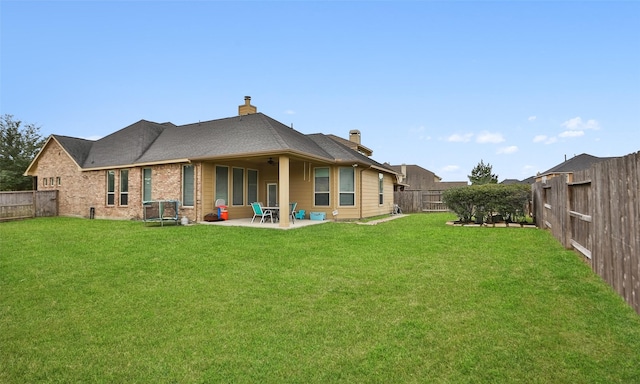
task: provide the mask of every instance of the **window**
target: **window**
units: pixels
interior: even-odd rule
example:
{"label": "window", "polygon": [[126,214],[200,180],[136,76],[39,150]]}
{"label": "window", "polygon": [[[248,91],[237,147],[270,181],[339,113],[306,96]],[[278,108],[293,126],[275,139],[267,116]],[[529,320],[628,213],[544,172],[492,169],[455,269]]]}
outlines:
{"label": "window", "polygon": [[107,205],[111,206],[115,205],[115,171],[111,170],[109,170],[106,175],[107,177],[107,194],[106,198],[107,202]]}
{"label": "window", "polygon": [[355,171],[353,167],[343,167],[339,169],[339,206],[355,206]]}
{"label": "window", "polygon": [[56,177],[56,183],[59,187],[61,184],[61,177],[57,176],[59,177]]}
{"label": "window", "polygon": [[379,204],[382,205],[384,201],[384,182],[383,184],[384,179],[384,175],[381,173],[379,173]]}
{"label": "window", "polygon": [[50,187],[51,185],[52,187],[55,186],[54,182],[54,178],[52,177],[50,177],[49,180]]}
{"label": "window", "polygon": [[228,204],[228,189],[229,185],[228,174],[228,167],[224,166],[216,166],[215,191],[215,200],[219,199],[223,199]]}
{"label": "window", "polygon": [[182,190],[183,194],[182,199],[182,205],[191,207],[194,206],[194,165],[183,165],[183,181]]}
{"label": "window", "polygon": [[330,197],[329,190],[329,168],[314,168],[314,205],[319,206],[329,206]]}
{"label": "window", "polygon": [[47,186],[48,182],[48,180],[45,176],[43,179],[43,186]]}
{"label": "window", "polygon": [[128,204],[128,177],[129,171],[127,170],[121,170],[120,173],[120,205],[123,206],[127,206]]}
{"label": "window", "polygon": [[233,177],[232,184],[233,185],[232,198],[233,198],[232,205],[244,205],[244,168],[233,168],[232,173],[232,179]]}
{"label": "window", "polygon": [[151,168],[144,168],[143,171],[143,202],[151,201],[152,197],[152,172]]}
{"label": "window", "polygon": [[248,204],[258,201],[258,170],[247,170],[247,194]]}

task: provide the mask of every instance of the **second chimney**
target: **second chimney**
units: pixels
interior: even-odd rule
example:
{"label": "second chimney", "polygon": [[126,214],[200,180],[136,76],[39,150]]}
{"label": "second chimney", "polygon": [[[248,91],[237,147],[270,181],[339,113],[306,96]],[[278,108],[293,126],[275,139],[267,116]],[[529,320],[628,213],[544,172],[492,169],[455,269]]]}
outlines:
{"label": "second chimney", "polygon": [[238,108],[239,114],[240,116],[244,115],[253,114],[257,113],[257,108],[254,106],[250,105],[251,97],[249,96],[245,96],[245,104],[239,106]]}
{"label": "second chimney", "polygon": [[361,134],[359,130],[350,130],[349,133],[349,140],[357,144],[361,144]]}

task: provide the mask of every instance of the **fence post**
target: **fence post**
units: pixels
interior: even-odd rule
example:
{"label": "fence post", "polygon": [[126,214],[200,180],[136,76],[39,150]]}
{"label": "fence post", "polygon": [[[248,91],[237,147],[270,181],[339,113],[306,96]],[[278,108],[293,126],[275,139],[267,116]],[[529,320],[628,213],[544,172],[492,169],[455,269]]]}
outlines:
{"label": "fence post", "polygon": [[572,187],[571,184],[572,179],[569,174],[565,174],[564,182],[566,190],[565,196],[564,209],[562,213],[564,216],[565,225],[563,227],[563,237],[564,245],[566,249],[573,249],[571,242],[572,234],[572,219],[570,214],[571,208]]}

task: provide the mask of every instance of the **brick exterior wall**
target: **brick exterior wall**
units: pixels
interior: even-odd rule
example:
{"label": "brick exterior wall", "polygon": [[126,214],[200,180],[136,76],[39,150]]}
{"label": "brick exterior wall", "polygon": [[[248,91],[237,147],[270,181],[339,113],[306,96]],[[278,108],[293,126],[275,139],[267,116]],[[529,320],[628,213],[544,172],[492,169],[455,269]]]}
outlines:
{"label": "brick exterior wall", "polygon": [[[120,205],[120,169],[115,169],[115,201],[113,206],[107,205],[107,170],[82,171],[55,140],[50,140],[39,157],[35,173],[38,190],[58,190],[58,208],[60,216],[90,217],[90,208],[95,208],[95,218],[126,219],[141,220],[143,216],[142,201],[143,167],[122,168],[128,170],[128,201],[126,205]],[[153,200],[182,200],[182,164],[165,164],[147,167],[152,169],[152,187],[151,196]],[[186,216],[191,221],[195,221],[197,208],[193,207],[180,207],[179,217]],[[196,184],[199,179],[198,175],[200,166],[196,165]],[[196,198],[196,206],[199,199]]]}

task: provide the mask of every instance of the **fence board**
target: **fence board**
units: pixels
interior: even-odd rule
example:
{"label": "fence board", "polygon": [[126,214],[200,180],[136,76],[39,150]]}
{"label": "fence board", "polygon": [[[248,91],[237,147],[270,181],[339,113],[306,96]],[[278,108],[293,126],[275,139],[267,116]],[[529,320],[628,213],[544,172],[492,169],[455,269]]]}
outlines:
{"label": "fence board", "polygon": [[532,187],[534,202],[533,210],[538,227],[548,227],[552,234],[566,247],[575,249],[587,257],[591,256],[591,269],[600,276],[640,315],[640,152],[628,156],[612,159],[594,164],[589,170],[573,173],[572,179],[563,176],[536,183]]}
{"label": "fence board", "polygon": [[445,212],[449,211],[445,204],[442,201],[442,191],[438,190],[412,190],[408,191],[398,191],[394,192],[394,203],[399,205],[403,213],[434,212]]}
{"label": "fence board", "polygon": [[0,220],[8,220],[38,217],[56,216],[58,214],[57,203],[57,190],[51,190],[49,191],[30,191],[8,192],[0,192]]}

